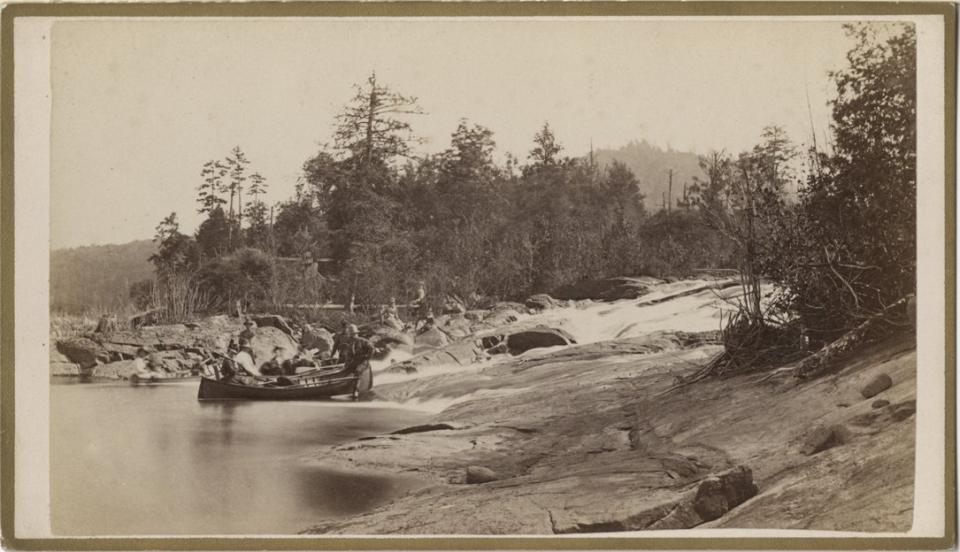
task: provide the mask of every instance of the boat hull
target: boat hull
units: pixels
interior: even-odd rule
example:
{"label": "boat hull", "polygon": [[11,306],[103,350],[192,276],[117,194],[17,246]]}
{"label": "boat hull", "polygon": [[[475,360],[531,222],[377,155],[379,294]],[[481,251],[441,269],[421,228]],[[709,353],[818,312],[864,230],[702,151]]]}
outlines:
{"label": "boat hull", "polygon": [[341,370],[330,374],[305,377],[289,377],[295,384],[283,386],[279,385],[272,386],[261,383],[250,385],[233,381],[227,382],[205,377],[200,380],[198,399],[207,400],[319,400],[341,395],[364,394],[372,387],[372,376],[369,366],[364,366],[359,371],[359,376],[355,373],[349,373]]}
{"label": "boat hull", "polygon": [[190,382],[200,380],[201,376],[188,373],[182,375],[173,374],[175,375],[157,376],[143,377],[136,374],[131,375],[129,379],[130,383],[135,386],[157,385],[162,384]]}

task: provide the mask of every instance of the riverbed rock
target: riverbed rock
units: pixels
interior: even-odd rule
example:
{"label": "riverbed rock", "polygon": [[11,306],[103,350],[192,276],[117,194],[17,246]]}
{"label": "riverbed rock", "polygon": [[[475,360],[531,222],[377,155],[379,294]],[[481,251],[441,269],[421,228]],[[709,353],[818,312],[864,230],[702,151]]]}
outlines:
{"label": "riverbed rock", "polygon": [[891,407],[891,417],[894,421],[899,422],[907,419],[915,414],[916,410],[916,400],[909,400]]}
{"label": "riverbed rock", "polygon": [[887,406],[891,403],[890,402],[886,400],[881,399],[874,401],[871,405],[871,407],[875,409],[882,408]]}
{"label": "riverbed rock", "polygon": [[474,327],[474,323],[462,314],[457,315],[446,315],[438,318],[436,322],[443,332],[453,339],[460,339],[471,335],[475,332]]}
{"label": "riverbed rock", "polygon": [[554,289],[551,294],[555,299],[566,300],[590,300],[611,301],[625,299],[635,299],[648,293],[651,287],[663,281],[649,277],[615,277],[611,278],[589,280],[585,280]]}
{"label": "riverbed rock", "polygon": [[879,374],[863,387],[861,391],[862,396],[866,399],[871,398],[888,389],[892,386],[892,380],[888,374]]}
{"label": "riverbed rock", "polygon": [[537,310],[539,311],[548,309],[557,306],[557,302],[549,294],[537,294],[527,298],[524,303],[527,308]]}
{"label": "riverbed rock", "polygon": [[821,427],[817,429],[805,438],[801,451],[804,455],[813,455],[833,447],[846,443],[849,438],[849,432],[843,425],[834,425],[827,427]]}
{"label": "riverbed rock", "polygon": [[289,336],[294,337],[294,331],[292,327],[284,317],[274,314],[252,314],[247,317],[254,322],[258,328],[271,327],[281,330]]}
{"label": "riverbed rock", "polygon": [[558,328],[538,327],[510,334],[507,338],[507,347],[510,354],[517,355],[527,351],[531,349],[548,347],[569,345],[577,342],[566,332]]}
{"label": "riverbed rock", "polygon": [[316,349],[319,354],[328,353],[332,350],[334,341],[334,335],[324,328],[308,324],[303,327],[300,345],[305,349],[311,350]]}
{"label": "riverbed rock", "polygon": [[100,344],[86,337],[72,337],[65,339],[59,340],[56,345],[56,349],[67,358],[70,362],[78,365],[82,368],[87,369],[102,363],[106,363],[110,361],[110,354]]}
{"label": "riverbed rock", "polygon": [[51,362],[49,366],[51,376],[78,376],[83,374],[78,364],[67,362]]}
{"label": "riverbed rock", "polygon": [[271,327],[259,327],[252,330],[254,335],[250,341],[250,345],[254,352],[255,358],[255,362],[257,366],[269,360],[273,355],[273,349],[278,346],[283,350],[281,358],[289,358],[293,356],[297,350],[297,344],[290,335],[277,328]]}
{"label": "riverbed rock", "polygon": [[465,470],[465,482],[468,484],[482,484],[498,480],[499,476],[492,470],[488,468],[480,466],[468,466]]}
{"label": "riverbed rock", "polygon": [[137,370],[135,361],[131,360],[123,360],[95,366],[89,374],[95,378],[114,379],[129,379]]}
{"label": "riverbed rock", "polygon": [[752,472],[748,467],[738,466],[732,469],[703,480],[699,485],[693,504],[694,509],[704,521],[710,521],[718,518],[757,494],[758,489],[753,480]]}
{"label": "riverbed rock", "polygon": [[502,326],[516,322],[520,317],[520,310],[513,308],[503,308],[501,309],[493,310],[483,319],[483,324],[489,327],[494,328]]}
{"label": "riverbed rock", "polygon": [[443,347],[449,344],[449,339],[446,334],[439,329],[440,328],[433,327],[417,335],[415,339],[415,344],[418,348],[423,346],[436,348]]}
{"label": "riverbed rock", "polygon": [[374,345],[379,348],[394,349],[412,350],[415,340],[414,336],[410,333],[405,332],[386,325],[379,325],[369,328],[369,338]]}
{"label": "riverbed rock", "polygon": [[477,309],[472,309],[474,310],[469,310],[464,313],[464,317],[468,320],[475,322],[480,322],[484,320],[491,312],[489,310]]}
{"label": "riverbed rock", "polygon": [[[776,385],[746,375],[704,380],[673,391],[673,376],[692,373],[722,350],[722,346],[695,343],[658,352],[647,348],[637,337],[575,346],[532,358],[504,359],[475,370],[459,370],[379,386],[378,391],[389,401],[458,399],[427,423],[465,424],[467,428],[385,436],[328,448],[317,452],[316,461],[331,468],[367,469],[377,473],[410,474],[423,478],[425,487],[376,510],[319,528],[317,532],[347,534],[552,534],[693,528],[810,529],[842,531],[903,531],[911,528],[914,498],[915,425],[910,420],[891,424],[889,409],[880,412],[861,402],[841,411],[834,405],[849,392],[858,394],[865,374],[887,373],[898,383],[889,397],[896,404],[915,397],[916,351],[901,343],[873,344],[829,376],[801,384],[788,380]],[[798,454],[805,429],[843,424],[859,436],[816,457]],[[464,481],[466,466],[486,467],[501,476],[501,481],[465,487],[450,484]],[[737,475],[726,480],[720,475],[737,466],[750,467],[756,492]],[[863,429],[848,421],[865,411],[881,418]]]}

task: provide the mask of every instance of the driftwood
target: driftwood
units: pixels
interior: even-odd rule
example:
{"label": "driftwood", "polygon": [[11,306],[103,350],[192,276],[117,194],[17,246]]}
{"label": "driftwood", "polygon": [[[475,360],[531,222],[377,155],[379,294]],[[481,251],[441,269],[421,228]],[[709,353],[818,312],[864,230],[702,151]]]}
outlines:
{"label": "driftwood", "polygon": [[[913,295],[908,295],[888,306],[882,311],[864,321],[858,326],[822,348],[815,353],[803,359],[791,372],[794,377],[805,379],[812,379],[829,373],[835,365],[834,360],[860,347],[871,330],[883,322],[889,322],[888,318],[890,313],[895,312],[904,306],[908,311],[911,307],[915,309],[915,299]],[[916,319],[911,315],[911,323]]]}
{"label": "driftwood", "polygon": [[879,318],[871,318],[860,325],[801,361],[792,371],[793,376],[803,379],[810,379],[818,377],[829,372],[835,359],[859,347],[870,329],[878,323]]}
{"label": "driftwood", "polygon": [[[862,346],[873,330],[882,323],[902,326],[891,320],[891,315],[905,309],[915,328],[915,296],[909,295],[900,299],[864,321],[860,325],[795,363],[791,363],[774,370],[760,381],[765,381],[778,376],[787,376],[802,379],[813,379],[829,373],[837,366],[837,360]],[[730,366],[733,356],[729,350],[725,350],[712,357],[702,368],[687,376],[677,376],[673,385],[661,394],[666,394],[704,379],[721,376],[731,373],[743,373],[735,367]]]}

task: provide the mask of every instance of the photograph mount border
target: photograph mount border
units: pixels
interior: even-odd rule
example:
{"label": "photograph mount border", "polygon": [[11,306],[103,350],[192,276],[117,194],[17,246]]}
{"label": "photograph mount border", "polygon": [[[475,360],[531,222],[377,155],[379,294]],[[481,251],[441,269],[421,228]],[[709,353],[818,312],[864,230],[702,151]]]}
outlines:
{"label": "photograph mount border", "polygon": [[[288,550],[321,549],[364,550],[395,549],[419,550],[432,549],[715,549],[941,549],[956,543],[956,307],[956,77],[957,5],[941,2],[540,2],[304,2],[232,2],[8,4],[0,15],[0,222],[0,508],[2,546],[20,550]],[[708,538],[561,537],[549,536],[511,537],[468,536],[462,537],[245,537],[17,538],[14,531],[14,448],[15,440],[14,315],[15,301],[14,278],[14,25],[17,18],[38,17],[86,17],[109,18],[146,17],[252,17],[275,18],[298,17],[491,17],[756,16],[872,16],[937,15],[944,19],[945,211],[945,427],[945,535],[938,538],[910,537],[730,537]]]}

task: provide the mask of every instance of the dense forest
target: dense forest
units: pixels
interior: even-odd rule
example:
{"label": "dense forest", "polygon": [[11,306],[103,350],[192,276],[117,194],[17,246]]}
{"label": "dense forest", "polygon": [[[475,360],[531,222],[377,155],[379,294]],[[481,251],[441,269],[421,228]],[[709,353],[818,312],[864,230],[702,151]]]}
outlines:
{"label": "dense forest", "polygon": [[[415,97],[394,90],[372,73],[336,118],[322,148],[304,162],[295,197],[272,207],[261,201],[269,182],[257,172],[240,147],[198,168],[197,208],[206,218],[194,234],[182,234],[174,212],[157,226],[154,279],[135,285],[131,295],[140,306],[161,306],[176,318],[201,310],[231,309],[237,302],[259,309],[283,304],[326,302],[376,304],[409,298],[418,283],[424,283],[435,305],[454,300],[469,307],[488,298],[519,299],[582,280],[622,275],[687,276],[704,269],[737,268],[745,291],[739,314],[728,323],[731,337],[824,344],[877,319],[892,327],[904,323],[891,314],[915,288],[915,39],[913,26],[849,25],[846,31],[856,40],[844,68],[829,75],[835,86],[831,143],[800,145],[773,123],[762,132],[753,148],[739,153],[715,151],[694,159],[677,151],[664,167],[643,163],[650,146],[631,144],[632,163],[613,160],[615,152],[599,151],[585,157],[569,157],[549,122],[532,131],[526,157],[496,156],[496,135],[482,124],[464,119],[451,131],[449,146],[438,154],[415,156],[417,119],[428,116]],[[775,282],[781,293],[772,301],[761,301],[761,284]],[[675,181],[669,201],[663,192],[672,170]]]}

